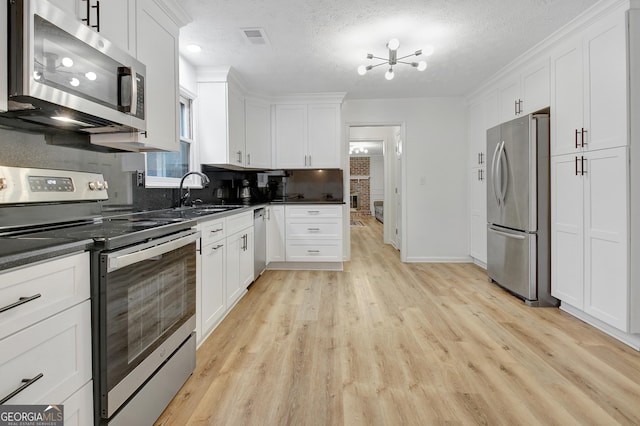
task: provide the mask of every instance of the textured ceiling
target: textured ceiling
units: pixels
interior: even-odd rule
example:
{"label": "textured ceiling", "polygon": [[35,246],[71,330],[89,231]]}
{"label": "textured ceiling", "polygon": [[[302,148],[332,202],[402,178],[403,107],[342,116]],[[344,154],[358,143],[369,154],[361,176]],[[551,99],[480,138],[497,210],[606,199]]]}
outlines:
{"label": "textured ceiling", "polygon": [[[197,67],[233,66],[249,90],[267,94],[327,92],[347,92],[347,98],[388,98],[465,95],[502,67],[558,29],[597,1],[589,0],[353,0],[180,0],[180,4],[194,20],[181,30],[180,46],[183,57]],[[381,66],[360,77],[356,70],[359,65],[373,63],[365,59],[367,53],[383,57],[387,55],[386,42],[393,37],[400,39],[399,57],[431,44],[436,51],[427,59],[428,67],[423,73],[407,65],[396,65],[394,79],[388,82],[384,77],[385,67]],[[250,45],[243,39],[240,28],[263,28],[271,44],[263,46]],[[199,54],[187,52],[185,46],[192,43],[200,44],[203,49]]]}

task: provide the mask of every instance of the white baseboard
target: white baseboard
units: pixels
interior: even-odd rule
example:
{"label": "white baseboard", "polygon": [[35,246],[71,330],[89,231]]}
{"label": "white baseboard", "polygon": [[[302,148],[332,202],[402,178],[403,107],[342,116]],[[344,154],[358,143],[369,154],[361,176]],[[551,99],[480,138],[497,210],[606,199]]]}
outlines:
{"label": "white baseboard", "polygon": [[467,256],[465,257],[407,257],[406,260],[407,263],[472,263],[472,258]]}
{"label": "white baseboard", "polygon": [[308,270],[331,271],[343,271],[343,262],[270,262],[267,266],[267,270]]}
{"label": "white baseboard", "polygon": [[586,323],[594,327],[616,339],[638,351],[640,351],[640,334],[634,334],[626,333],[615,328],[590,315],[579,309],[562,302],[560,308],[562,310],[572,315]]}

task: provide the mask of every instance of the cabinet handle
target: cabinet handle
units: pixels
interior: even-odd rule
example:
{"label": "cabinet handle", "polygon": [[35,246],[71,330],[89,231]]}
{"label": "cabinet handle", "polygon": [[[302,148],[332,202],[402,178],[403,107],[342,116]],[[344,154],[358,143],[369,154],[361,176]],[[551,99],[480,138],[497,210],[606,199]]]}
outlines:
{"label": "cabinet handle", "polygon": [[250,159],[250,155],[248,152],[247,157],[247,165],[250,165],[251,163]]}
{"label": "cabinet handle", "polygon": [[307,250],[308,253],[313,254],[319,254],[320,252],[320,250]]}
{"label": "cabinet handle", "polygon": [[96,16],[97,24],[95,25],[90,25],[91,28],[95,28],[97,32],[100,32],[100,1],[96,1],[96,5],[94,6],[90,6],[95,9],[96,9]]}
{"label": "cabinet handle", "polygon": [[578,135],[580,132],[577,128],[575,131],[575,147],[576,149],[579,148]]}
{"label": "cabinet handle", "polygon": [[308,228],[308,231],[313,232],[319,232],[320,230],[320,228]]}
{"label": "cabinet handle", "polygon": [[307,165],[312,166],[312,157],[313,156],[309,155],[309,164]]}
{"label": "cabinet handle", "polygon": [[584,156],[581,156],[581,175],[585,175],[587,172],[586,173],[585,162],[586,160]]}
{"label": "cabinet handle", "polygon": [[576,155],[575,160],[575,175],[578,176],[579,174],[578,165],[579,159]]}
{"label": "cabinet handle", "polygon": [[518,115],[518,103],[516,99],[514,102],[514,115]]}
{"label": "cabinet handle", "polygon": [[304,165],[307,166],[307,155],[305,155],[304,158]]}
{"label": "cabinet handle", "polygon": [[238,150],[240,151],[237,151],[237,153],[238,157],[237,162],[241,164],[242,162],[242,151]]}
{"label": "cabinet handle", "polygon": [[43,373],[40,373],[34,377],[30,379],[22,379],[22,385],[0,400],[0,405],[4,404],[12,398],[14,397],[31,385],[43,377]]}
{"label": "cabinet handle", "polygon": [[91,9],[90,0],[84,0],[82,1],[86,1],[86,18],[82,18],[81,21],[86,23],[86,25],[90,27],[91,26],[90,19],[90,11]]}
{"label": "cabinet handle", "polygon": [[581,130],[581,147],[585,148],[585,135],[586,131],[583,127]]}
{"label": "cabinet handle", "polygon": [[214,234],[219,232],[223,230],[223,228],[219,228],[217,229],[211,230],[210,233]]}
{"label": "cabinet handle", "polygon": [[214,252],[223,247],[225,245],[219,244],[214,247],[212,247],[212,251],[214,251]]}
{"label": "cabinet handle", "polygon": [[520,98],[518,101],[518,114],[522,114],[523,111],[522,106],[523,101]]}
{"label": "cabinet handle", "polygon": [[318,210],[311,210],[307,212],[309,213],[307,214],[313,215],[317,215],[321,212]]}
{"label": "cabinet handle", "polygon": [[20,297],[18,301],[4,307],[0,308],[0,313],[2,313],[34,300],[41,297],[41,293],[40,295],[39,293],[32,296],[26,297]]}

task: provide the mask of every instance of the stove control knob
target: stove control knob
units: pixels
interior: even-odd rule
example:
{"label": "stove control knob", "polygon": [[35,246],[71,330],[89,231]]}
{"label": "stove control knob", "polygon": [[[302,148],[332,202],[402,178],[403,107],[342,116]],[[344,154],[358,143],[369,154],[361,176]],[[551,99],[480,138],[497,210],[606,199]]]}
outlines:
{"label": "stove control knob", "polygon": [[96,182],[96,189],[98,190],[102,190],[104,189],[104,185],[103,182],[97,181]]}
{"label": "stove control knob", "polygon": [[91,181],[88,185],[90,190],[96,190],[97,187],[96,182]]}
{"label": "stove control knob", "polygon": [[6,178],[0,178],[0,190],[2,190],[8,188],[7,182]]}
{"label": "stove control knob", "polygon": [[108,183],[109,182],[105,181],[103,183],[103,187],[106,191],[108,188]]}

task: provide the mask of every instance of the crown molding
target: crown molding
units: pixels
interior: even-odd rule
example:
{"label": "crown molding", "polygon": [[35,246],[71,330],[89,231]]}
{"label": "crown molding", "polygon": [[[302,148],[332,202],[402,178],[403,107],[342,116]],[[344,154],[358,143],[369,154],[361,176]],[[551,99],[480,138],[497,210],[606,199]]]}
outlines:
{"label": "crown molding", "polygon": [[185,26],[193,21],[191,17],[181,5],[175,0],[153,0],[168,16],[179,28]]}

